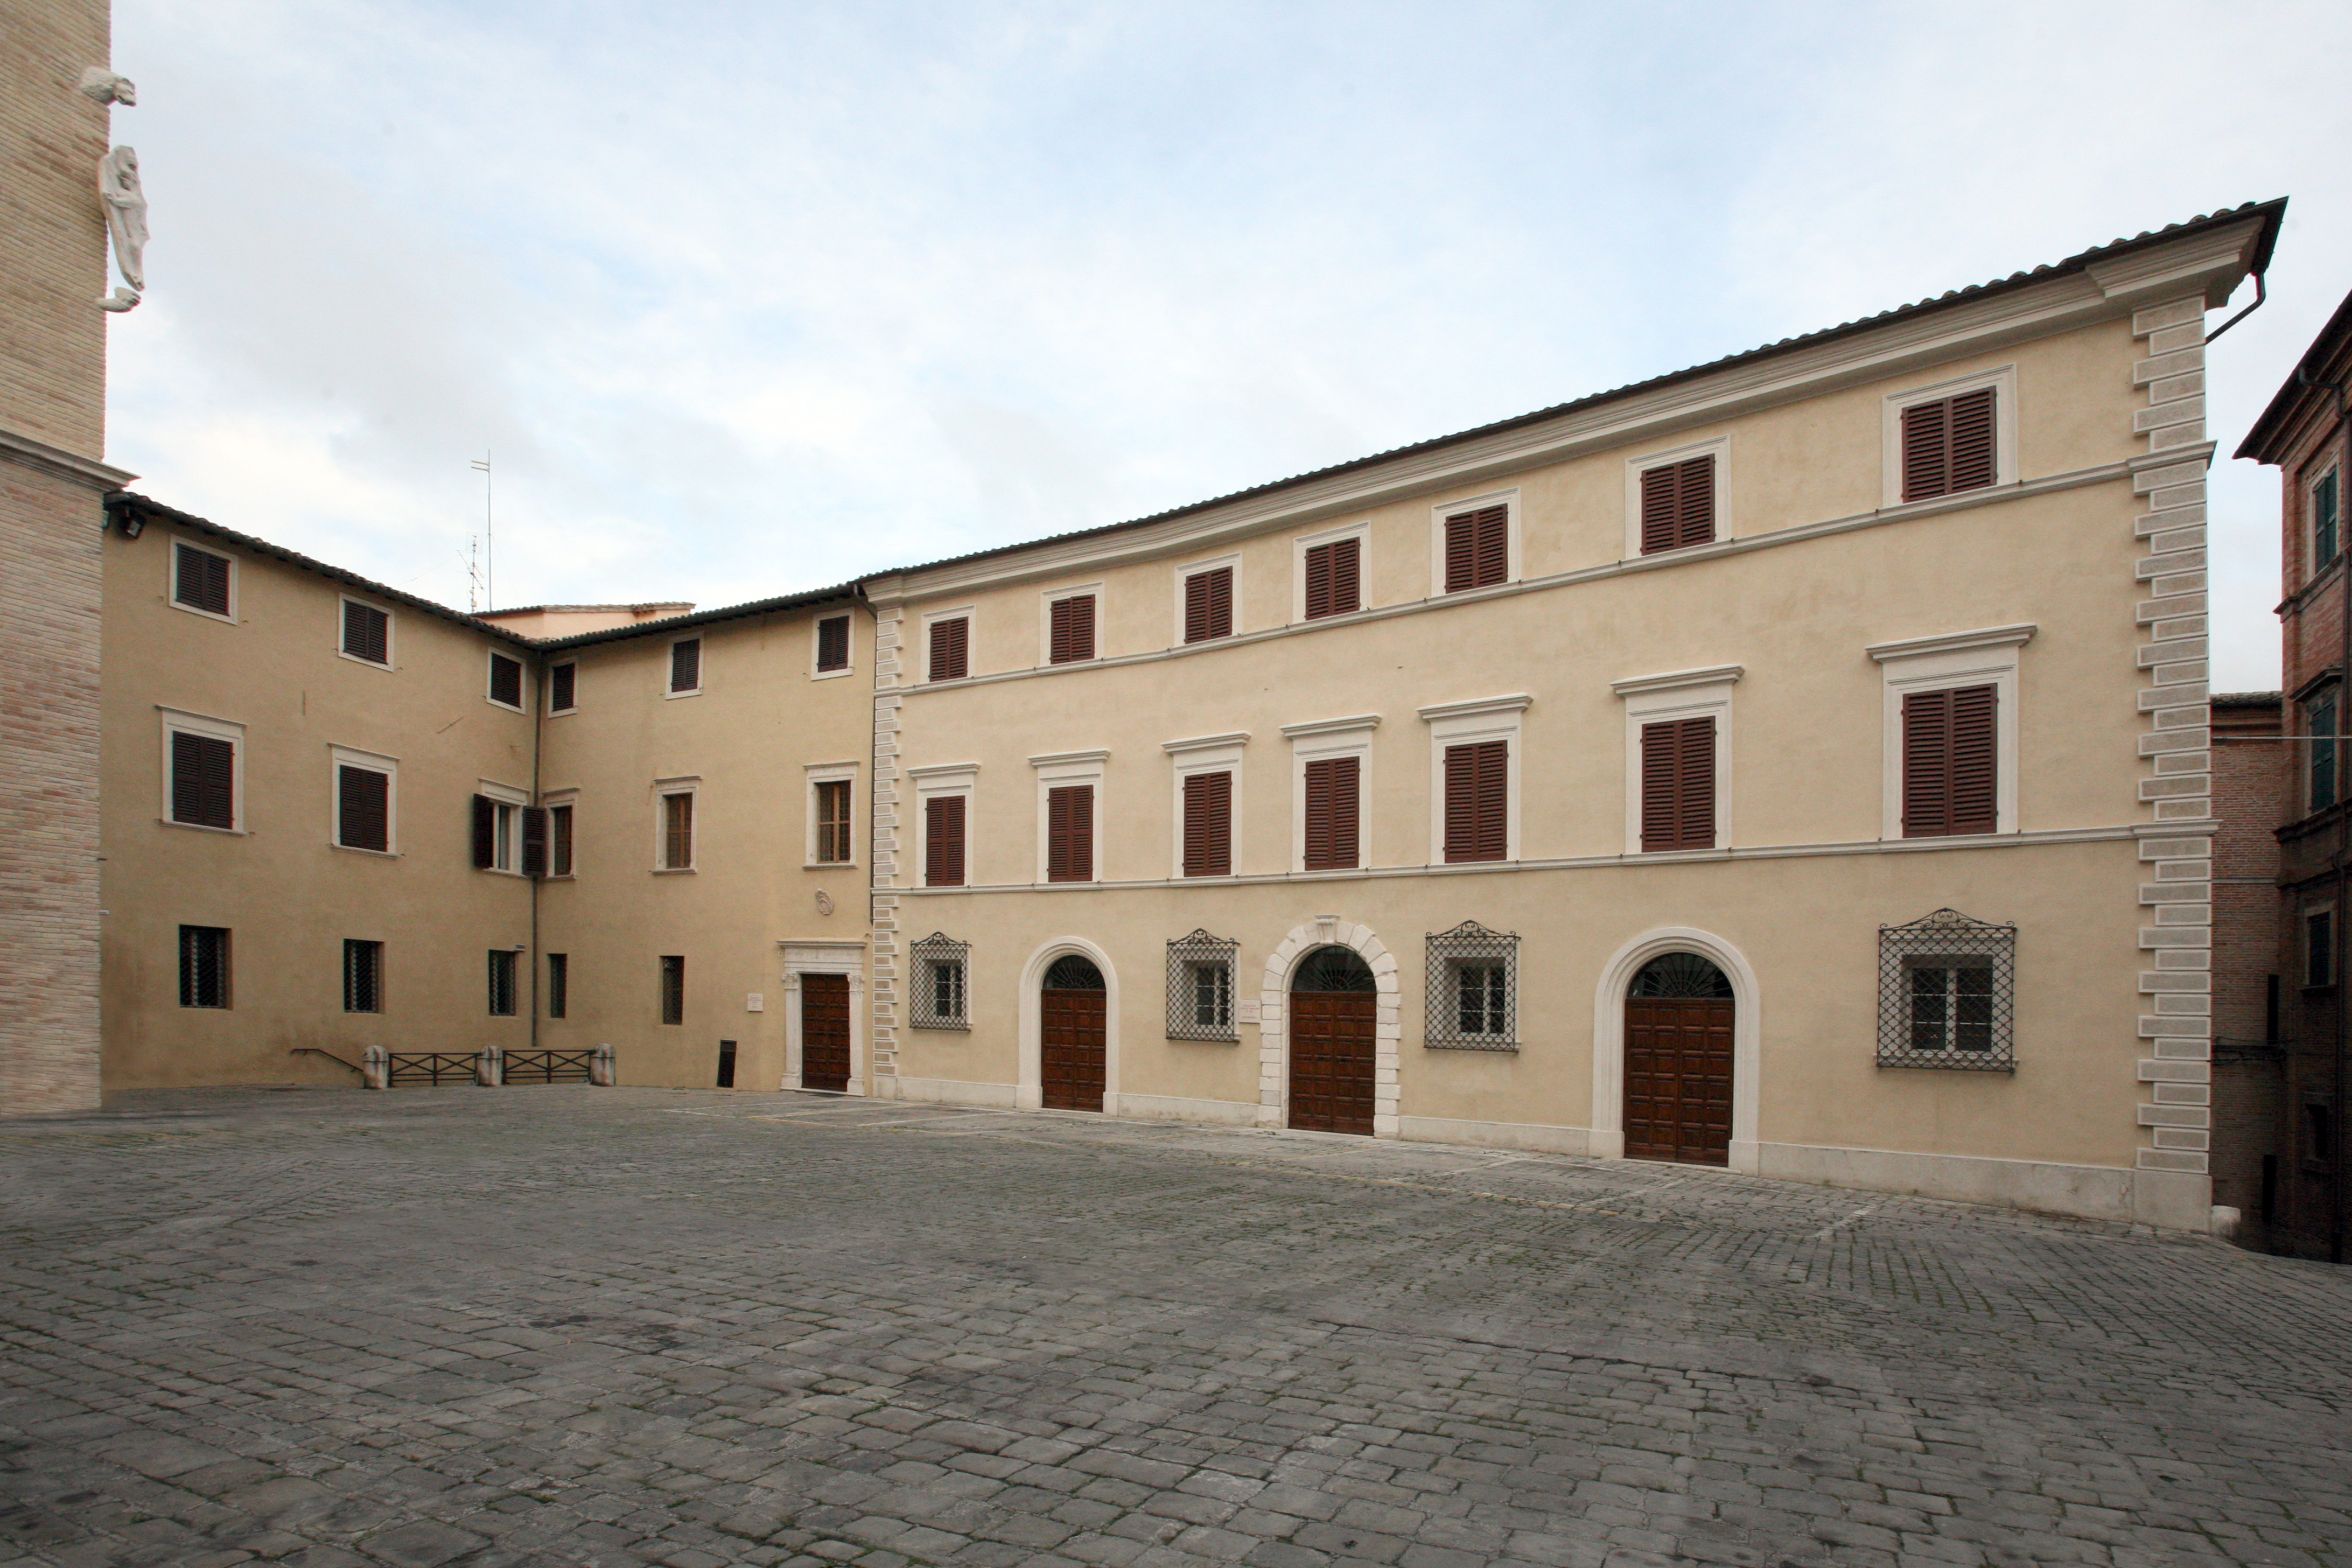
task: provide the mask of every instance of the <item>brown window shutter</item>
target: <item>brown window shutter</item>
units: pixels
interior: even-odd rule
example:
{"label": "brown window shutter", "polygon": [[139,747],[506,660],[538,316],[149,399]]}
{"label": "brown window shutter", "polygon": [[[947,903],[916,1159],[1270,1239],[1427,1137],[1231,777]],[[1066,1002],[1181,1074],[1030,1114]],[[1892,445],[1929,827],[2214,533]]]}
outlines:
{"label": "brown window shutter", "polygon": [[1353,757],[1314,760],[1305,763],[1306,810],[1304,860],[1306,869],[1352,869],[1360,862],[1360,759]]}
{"label": "brown window shutter", "polygon": [[492,798],[477,794],[471,797],[472,843],[472,864],[477,868],[494,868],[496,858],[497,803]]}
{"label": "brown window shutter", "polygon": [[1497,584],[1507,581],[1508,566],[1508,507],[1499,505],[1449,516],[1445,521],[1445,589],[1449,593]]}
{"label": "brown window shutter", "polygon": [[525,807],[522,812],[522,872],[525,877],[536,879],[547,876],[549,838],[547,809],[539,807]]}
{"label": "brown window shutter", "polygon": [[1994,430],[1995,400],[1993,389],[1985,389],[1906,407],[1902,414],[1903,500],[1909,502],[1990,486],[1998,476]]}
{"label": "brown window shutter", "polygon": [[574,870],[573,840],[573,807],[568,805],[549,808],[550,873],[558,877],[572,876]]}
{"label": "brown window shutter", "polygon": [[690,792],[664,795],[665,868],[685,869],[692,868],[694,856],[693,827],[695,797]]}
{"label": "brown window shutter", "polygon": [[1711,542],[1715,537],[1715,457],[1709,454],[1644,470],[1642,475],[1642,552],[1645,554]]}
{"label": "brown window shutter", "polygon": [[1088,881],[1093,879],[1092,812],[1093,785],[1067,785],[1050,788],[1047,802],[1048,833],[1047,875],[1050,881]]}
{"label": "brown window shutter", "polygon": [[1444,859],[1449,863],[1501,860],[1507,856],[1507,742],[1495,741],[1448,747],[1444,758]]}
{"label": "brown window shutter", "polygon": [[926,885],[935,887],[963,886],[965,881],[966,796],[940,796],[926,803]]}
{"label": "brown window shutter", "polygon": [[1904,706],[1903,831],[1906,838],[1997,832],[1996,687],[1982,686],[1951,690],[1906,694]]}
{"label": "brown window shutter", "polygon": [[847,780],[821,781],[816,786],[817,821],[817,860],[832,863],[845,863],[851,860],[851,784]]}
{"label": "brown window shutter", "polygon": [[1715,721],[1712,716],[1644,725],[1642,733],[1642,846],[1644,852],[1712,847],[1715,840]]}
{"label": "brown window shutter", "polygon": [[1310,547],[1307,553],[1306,569],[1307,581],[1306,611],[1307,619],[1352,613],[1360,607],[1360,540],[1349,538]]}
{"label": "brown window shutter", "polygon": [[338,767],[339,843],[343,847],[382,852],[389,850],[389,775],[373,770],[345,765]]}
{"label": "brown window shutter", "polygon": [[848,668],[850,660],[850,618],[845,616],[822,619],[817,624],[817,668],[821,673]]}
{"label": "brown window shutter", "polygon": [[174,546],[174,598],[178,603],[215,615],[228,616],[231,563],[227,558],[182,543]]}
{"label": "brown window shutter", "polygon": [[550,706],[552,710],[561,711],[572,710],[576,705],[576,663],[565,663],[554,666],[550,673],[551,689]]}
{"label": "brown window shutter", "polygon": [[965,679],[969,673],[969,621],[965,617],[932,622],[929,629],[929,679],[935,681]]}
{"label": "brown window shutter", "polygon": [[348,600],[343,602],[343,652],[355,658],[380,665],[388,663],[389,615],[366,604]]}
{"label": "brown window shutter", "polygon": [[669,689],[673,692],[698,691],[701,688],[700,663],[702,643],[700,638],[680,640],[671,645],[672,665]]}
{"label": "brown window shutter", "polygon": [[522,665],[517,660],[493,653],[489,658],[488,695],[494,701],[519,708],[522,705]]}
{"label": "brown window shutter", "polygon": [[1090,595],[1083,595],[1055,601],[1051,605],[1050,663],[1059,664],[1089,660],[1095,657],[1095,597]]}
{"label": "brown window shutter", "polygon": [[226,829],[235,828],[235,743],[226,739],[174,731],[172,735],[172,821]]}
{"label": "brown window shutter", "polygon": [[1233,573],[1231,567],[1224,567],[1192,574],[1185,579],[1185,640],[1188,644],[1229,637],[1233,631],[1232,606]]}
{"label": "brown window shutter", "polygon": [[1187,774],[1183,793],[1183,874],[1187,877],[1208,877],[1231,875],[1231,811],[1232,774],[1224,772]]}

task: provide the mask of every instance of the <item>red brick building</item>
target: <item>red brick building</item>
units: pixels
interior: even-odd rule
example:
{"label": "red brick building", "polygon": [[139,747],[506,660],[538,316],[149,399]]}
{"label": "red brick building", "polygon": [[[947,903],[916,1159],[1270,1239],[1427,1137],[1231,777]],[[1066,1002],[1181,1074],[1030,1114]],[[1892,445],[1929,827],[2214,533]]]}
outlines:
{"label": "red brick building", "polygon": [[2280,847],[2277,828],[2289,816],[2288,790],[2295,775],[2282,734],[2283,696],[2274,692],[2217,693],[2212,700],[2214,816],[2218,819],[2213,871],[2213,1203],[2241,1213],[2240,1239],[2260,1247],[2268,1238],[2264,1215],[2276,1213],[2285,1083],[2282,1007]]}
{"label": "red brick building", "polygon": [[[2278,468],[2282,472],[2283,689],[2280,781],[2284,824],[2277,832],[2280,910],[2273,1141],[2266,1152],[2271,1179],[2249,1208],[2249,1239],[2277,1250],[2347,1260],[2352,1209],[2343,1147],[2348,1056],[2342,981],[2347,956],[2344,921],[2352,909],[2352,807],[2345,797],[2346,671],[2352,664],[2352,623],[2346,615],[2352,580],[2344,552],[2347,389],[2352,387],[2352,298],[2338,308],[2235,453]],[[2258,772],[2255,763],[2239,758],[2248,779]]]}

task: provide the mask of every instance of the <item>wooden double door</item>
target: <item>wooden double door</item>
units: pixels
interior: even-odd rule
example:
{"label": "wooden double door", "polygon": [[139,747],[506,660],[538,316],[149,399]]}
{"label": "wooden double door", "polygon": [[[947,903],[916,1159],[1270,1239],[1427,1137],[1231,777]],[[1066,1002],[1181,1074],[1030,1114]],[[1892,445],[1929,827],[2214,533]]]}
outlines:
{"label": "wooden double door", "polygon": [[1371,972],[1358,954],[1346,948],[1328,947],[1309,953],[1294,977],[1288,1001],[1288,1124],[1291,1128],[1370,1136],[1374,1131],[1377,996]]}
{"label": "wooden double door", "polygon": [[839,1092],[847,1090],[851,1069],[850,1032],[850,992],[847,975],[837,973],[804,973],[801,975],[802,1088]]}
{"label": "wooden double door", "polygon": [[1727,1165],[1731,1126],[1734,1002],[1727,997],[1633,996],[1625,1001],[1624,1152],[1627,1157],[1714,1165]]}
{"label": "wooden double door", "polygon": [[1072,954],[1055,962],[1048,970],[1040,992],[1041,1101],[1045,1108],[1102,1112],[1107,1081],[1107,992],[1098,970],[1088,961]]}

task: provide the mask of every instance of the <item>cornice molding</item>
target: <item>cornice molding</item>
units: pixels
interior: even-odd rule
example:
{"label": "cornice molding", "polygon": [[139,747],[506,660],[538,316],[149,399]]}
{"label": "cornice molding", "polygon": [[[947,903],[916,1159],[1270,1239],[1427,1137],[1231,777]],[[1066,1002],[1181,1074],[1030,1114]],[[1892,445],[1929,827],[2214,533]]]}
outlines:
{"label": "cornice molding", "polygon": [[1292,739],[1375,729],[1381,723],[1381,715],[1368,714],[1281,726],[1281,733]]}
{"label": "cornice molding", "polygon": [[1106,761],[1111,753],[1108,749],[1089,749],[1057,753],[1032,755],[1026,760],[1034,767],[1045,767],[1067,764]]}
{"label": "cornice molding", "polygon": [[2088,264],[2085,270],[2108,300],[2139,308],[2191,293],[2202,293],[2208,308],[2221,308],[2246,276],[2265,220],[2252,217],[2243,223],[2185,237],[2168,245]]}
{"label": "cornice molding", "polygon": [[1249,731],[1236,731],[1223,734],[1198,737],[1162,742],[1163,751],[1171,754],[1180,754],[1190,752],[1246,744],[1250,738]]}
{"label": "cornice molding", "polygon": [[1612,690],[1620,697],[1707,685],[1735,683],[1744,676],[1744,667],[1736,664],[1662,673],[1611,682]]}
{"label": "cornice molding", "polygon": [[1532,704],[1531,694],[1520,693],[1502,697],[1434,705],[1419,709],[1417,715],[1426,722],[1523,710]]}
{"label": "cornice molding", "polygon": [[2005,646],[2021,646],[2031,641],[2039,630],[2035,624],[2021,624],[1871,645],[1865,649],[1871,658],[1881,663],[1908,658]]}
{"label": "cornice molding", "polygon": [[101,491],[121,489],[136,480],[139,476],[80,456],[7,428],[0,426],[0,455],[65,479],[94,486]]}
{"label": "cornice molding", "polygon": [[901,775],[912,779],[919,779],[973,774],[980,771],[981,765],[977,763],[958,763],[904,768]]}

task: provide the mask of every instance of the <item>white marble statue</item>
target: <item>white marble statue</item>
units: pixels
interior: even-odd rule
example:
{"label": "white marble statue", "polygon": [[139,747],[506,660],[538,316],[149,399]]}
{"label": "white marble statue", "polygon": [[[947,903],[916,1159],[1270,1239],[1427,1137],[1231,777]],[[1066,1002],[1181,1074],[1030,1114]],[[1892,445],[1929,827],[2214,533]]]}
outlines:
{"label": "white marble statue", "polygon": [[99,190],[113,245],[116,265],[134,300],[143,289],[143,250],[148,239],[147,204],[140,181],[136,153],[129,146],[117,146],[99,163]]}
{"label": "white marble statue", "polygon": [[92,66],[82,72],[78,90],[100,104],[120,103],[127,107],[136,105],[136,86],[130,80],[104,68]]}

